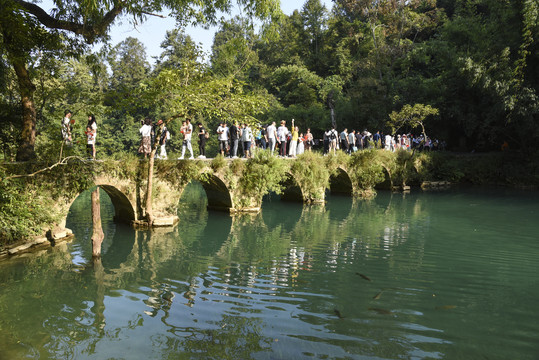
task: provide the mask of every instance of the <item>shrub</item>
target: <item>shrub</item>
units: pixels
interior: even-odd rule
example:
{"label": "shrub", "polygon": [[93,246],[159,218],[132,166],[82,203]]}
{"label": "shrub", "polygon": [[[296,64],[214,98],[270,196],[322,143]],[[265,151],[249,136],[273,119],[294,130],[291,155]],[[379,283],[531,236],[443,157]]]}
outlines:
{"label": "shrub", "polygon": [[282,188],[281,183],[286,179],[288,166],[286,161],[271,155],[269,151],[257,151],[252,158],[246,162],[240,161],[244,165],[243,174],[239,182],[239,192],[242,196],[240,200],[242,206],[250,206],[246,202],[251,198],[256,198],[257,202],[256,206],[260,206],[263,196],[270,192],[274,192],[280,195]]}
{"label": "shrub", "polygon": [[370,148],[370,150],[359,151],[353,154],[352,155],[350,161],[350,172],[349,174],[354,185],[355,191],[357,196],[366,197],[370,197],[375,195],[374,187],[385,180],[382,163],[381,162],[380,155],[377,154],[381,152]]}
{"label": "shrub", "polygon": [[330,169],[323,156],[314,152],[306,152],[297,157],[297,161],[294,161],[291,167],[291,172],[296,180],[300,184],[304,197],[304,201],[309,202],[316,200],[324,199],[325,190],[329,187],[329,179],[331,174],[336,171],[337,168],[336,163],[331,162],[332,169]]}

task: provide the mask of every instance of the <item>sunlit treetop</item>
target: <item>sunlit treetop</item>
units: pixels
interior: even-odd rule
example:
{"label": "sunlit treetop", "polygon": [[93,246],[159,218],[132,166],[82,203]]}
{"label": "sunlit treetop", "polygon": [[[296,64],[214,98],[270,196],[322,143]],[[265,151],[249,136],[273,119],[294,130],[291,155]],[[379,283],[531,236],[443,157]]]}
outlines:
{"label": "sunlit treetop", "polygon": [[259,19],[268,26],[282,17],[279,0],[152,0],[148,1],[120,0],[54,0],[54,8],[48,13],[38,4],[29,1],[19,0],[2,0],[2,2],[10,2],[18,5],[21,10],[34,16],[41,24],[50,29],[64,30],[82,37],[88,43],[107,39],[110,27],[120,16],[124,16],[135,25],[142,23],[150,16],[161,16],[165,14],[175,17],[180,25],[192,24],[201,25],[211,25],[217,23],[221,13],[229,14],[234,8],[238,8],[247,16]]}

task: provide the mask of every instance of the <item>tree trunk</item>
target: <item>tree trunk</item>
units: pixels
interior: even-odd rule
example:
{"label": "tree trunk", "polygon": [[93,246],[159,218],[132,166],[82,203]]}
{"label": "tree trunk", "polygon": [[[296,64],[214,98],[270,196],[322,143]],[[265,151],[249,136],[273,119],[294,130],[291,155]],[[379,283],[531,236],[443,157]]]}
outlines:
{"label": "tree trunk", "polygon": [[154,168],[154,159],[157,148],[154,146],[150,155],[148,167],[148,174],[146,194],[146,211],[145,209],[146,219],[150,228],[153,223],[152,195],[153,178]]}
{"label": "tree trunk", "polygon": [[327,103],[328,101],[328,107],[330,108],[331,120],[332,125],[336,130],[337,128],[334,106],[333,99],[333,92],[330,92],[328,96]]}
{"label": "tree trunk", "polygon": [[100,257],[93,257],[92,261],[93,263],[93,267],[96,283],[96,297],[94,302],[94,306],[90,309],[94,312],[95,316],[94,326],[98,334],[103,335],[106,323],[104,314],[105,308],[104,300],[105,298],[105,271]]}
{"label": "tree trunk", "polygon": [[19,91],[21,96],[22,114],[22,130],[16,157],[16,161],[26,161],[35,159],[36,155],[34,150],[36,135],[36,110],[34,100],[35,87],[31,80],[27,69],[24,63],[18,60],[13,62],[13,66],[16,74],[19,86]]}
{"label": "tree trunk", "polygon": [[93,225],[92,246],[92,257],[101,257],[101,246],[104,238],[104,234],[102,229],[101,220],[100,209],[99,186],[92,194],[91,198],[92,204],[92,217]]}
{"label": "tree trunk", "polygon": [[[163,127],[158,126],[155,134],[155,138],[154,145],[151,152],[149,160],[148,169],[148,176],[146,194],[146,218],[149,228],[153,225],[154,216],[153,218],[152,199],[152,191],[153,181],[154,165],[155,155],[159,146],[159,140],[161,136]],[[169,121],[179,116],[179,115],[172,117],[164,122],[168,124]]]}

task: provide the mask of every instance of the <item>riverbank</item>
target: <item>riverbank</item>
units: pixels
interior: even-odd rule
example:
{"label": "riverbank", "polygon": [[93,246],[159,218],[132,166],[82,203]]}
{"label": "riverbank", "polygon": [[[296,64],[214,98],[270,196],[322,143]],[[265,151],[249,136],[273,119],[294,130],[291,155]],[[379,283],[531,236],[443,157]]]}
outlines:
{"label": "riverbank", "polygon": [[[413,154],[403,151],[394,153],[378,150],[374,151],[362,151],[349,156],[339,152],[336,156],[323,156],[319,154],[307,154],[292,162],[288,159],[279,159],[275,162],[267,163],[260,161],[256,164],[256,174],[268,172],[267,166],[273,167],[282,162],[293,168],[297,182],[308,188],[330,189],[329,179],[337,174],[337,169],[347,169],[349,177],[357,189],[351,194],[356,197],[371,196],[379,189],[383,188],[396,190],[410,187],[425,190],[442,188],[452,184],[495,185],[537,190],[539,183],[539,161],[537,156],[515,152],[503,152],[479,154],[470,154],[443,152],[426,152]],[[0,254],[15,254],[15,249],[22,246],[22,251],[54,245],[53,233],[66,231],[61,216],[68,212],[72,201],[83,191],[93,186],[93,172],[98,167],[104,172],[116,171],[125,176],[133,176],[144,163],[133,157],[121,162],[108,160],[101,164],[70,163],[32,177],[7,180],[0,182]],[[218,158],[211,161],[211,168],[223,172],[225,178],[249,171],[249,162],[226,162]],[[183,186],[194,180],[200,181],[196,169],[205,166],[196,161],[185,161],[179,182]],[[43,165],[26,163],[22,168],[11,163],[0,164],[0,175],[2,179],[14,173],[30,173]],[[234,186],[241,186],[245,192],[256,192],[260,181],[242,181]],[[178,161],[169,161],[161,166],[164,174]],[[276,176],[275,180],[264,178],[277,183],[265,185],[264,189],[275,188],[280,180]]]}

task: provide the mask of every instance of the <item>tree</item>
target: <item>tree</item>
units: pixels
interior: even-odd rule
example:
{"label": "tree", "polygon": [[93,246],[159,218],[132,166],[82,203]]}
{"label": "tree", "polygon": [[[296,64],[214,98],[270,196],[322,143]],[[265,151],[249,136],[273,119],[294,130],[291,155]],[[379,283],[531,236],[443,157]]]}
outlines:
{"label": "tree", "polygon": [[[50,14],[37,4],[21,0],[1,0],[0,31],[5,48],[18,79],[23,116],[21,139],[17,156],[18,160],[29,160],[35,156],[36,112],[33,96],[36,89],[27,70],[28,57],[37,45],[37,40],[47,39],[47,48],[60,49],[65,43],[78,44],[92,44],[98,41],[106,41],[110,27],[120,15],[128,16],[136,24],[143,21],[154,13],[169,10],[180,24],[192,23],[201,24],[215,23],[220,11],[228,13],[231,9],[232,0],[216,1],[180,0],[151,2],[131,0],[125,1],[114,0],[110,1],[98,0],[89,2],[76,0],[54,0],[55,7]],[[237,0],[238,4],[243,7],[248,15],[266,20],[279,18],[281,14],[278,0]]]}
{"label": "tree", "polygon": [[406,103],[399,112],[393,111],[389,116],[389,120],[387,124],[392,130],[394,136],[398,130],[404,127],[412,129],[419,127],[421,127],[422,133],[425,141],[427,137],[424,124],[424,121],[430,116],[438,115],[439,113],[438,109],[434,108],[429,105],[419,104],[415,104],[412,106]]}
{"label": "tree", "polygon": [[248,19],[237,16],[229,21],[222,22],[220,29],[216,32],[212,47],[211,66],[216,75],[223,76],[233,75],[241,79],[246,79],[248,76],[248,70],[259,60],[256,52],[252,49],[257,38]]}
{"label": "tree", "polygon": [[192,38],[180,29],[175,29],[166,32],[165,39],[160,46],[163,50],[156,62],[156,67],[155,72],[157,73],[164,69],[183,69],[188,72],[188,69],[198,65],[199,59],[203,61],[203,53],[200,45],[195,43]]}
{"label": "tree", "polygon": [[327,10],[320,0],[307,0],[303,6],[301,13],[301,16],[303,24],[304,50],[308,56],[306,62],[312,71],[316,71],[319,75],[323,75],[321,63],[322,63],[321,49],[323,44],[324,34],[327,28]]}

